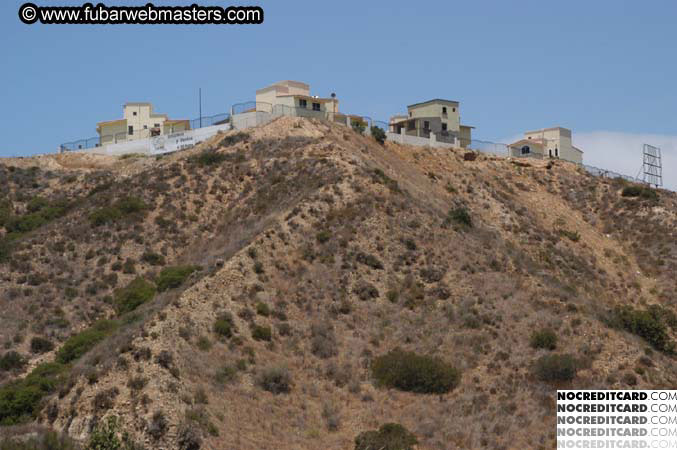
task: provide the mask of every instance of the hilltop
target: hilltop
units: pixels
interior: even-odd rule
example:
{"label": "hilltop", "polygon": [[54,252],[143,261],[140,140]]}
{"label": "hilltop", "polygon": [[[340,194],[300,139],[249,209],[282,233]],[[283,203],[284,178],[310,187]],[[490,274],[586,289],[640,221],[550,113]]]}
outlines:
{"label": "hilltop", "polygon": [[[432,149],[377,142],[338,124],[282,117],[265,126],[220,134],[192,149],[160,157],[109,157],[74,153],[0,161],[0,309],[0,424],[0,436],[53,429],[82,444],[103,433],[109,417],[118,417],[117,427],[145,448],[352,449],[359,434],[363,446],[384,423],[399,423],[413,435],[419,449],[490,448],[553,448],[556,388],[651,389],[675,387],[674,343],[677,336],[677,194],[590,175],[571,163],[557,161],[502,158],[455,149]],[[395,359],[412,370],[401,374],[389,364]],[[397,428],[403,443],[412,436]]]}

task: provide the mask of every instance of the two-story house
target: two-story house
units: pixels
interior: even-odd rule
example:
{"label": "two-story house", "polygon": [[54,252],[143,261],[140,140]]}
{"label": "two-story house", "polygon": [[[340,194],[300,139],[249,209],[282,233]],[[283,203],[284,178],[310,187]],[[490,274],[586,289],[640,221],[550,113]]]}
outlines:
{"label": "two-story house", "polygon": [[460,103],[455,101],[440,99],[431,100],[407,106],[407,116],[393,116],[390,120],[390,131],[397,134],[404,134],[421,137],[430,137],[430,133],[434,133],[438,141],[457,142],[463,147],[469,145],[472,138],[471,131],[474,127],[460,124]]}
{"label": "two-story house", "polygon": [[97,125],[97,132],[99,135],[99,145],[104,145],[129,140],[140,139],[182,131],[190,130],[190,122],[187,120],[170,120],[166,114],[158,114],[153,112],[153,108],[151,103],[139,102],[130,102],[123,105],[123,118],[118,120],[99,122]]}

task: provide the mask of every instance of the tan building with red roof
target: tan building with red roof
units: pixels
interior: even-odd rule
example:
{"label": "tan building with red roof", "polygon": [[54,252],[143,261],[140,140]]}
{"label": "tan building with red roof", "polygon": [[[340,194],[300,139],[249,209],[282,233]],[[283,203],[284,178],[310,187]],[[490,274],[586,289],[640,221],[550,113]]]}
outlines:
{"label": "tan building with red roof", "polygon": [[572,134],[571,130],[561,127],[554,127],[525,132],[525,137],[509,145],[510,156],[517,157],[552,158],[565,160],[579,164],[582,164],[583,158],[583,151],[572,145]]}

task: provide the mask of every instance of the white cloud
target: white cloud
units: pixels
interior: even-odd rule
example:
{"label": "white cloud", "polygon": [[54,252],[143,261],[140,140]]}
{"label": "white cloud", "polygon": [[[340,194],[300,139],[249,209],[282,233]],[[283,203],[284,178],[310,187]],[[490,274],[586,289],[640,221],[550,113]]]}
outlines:
{"label": "white cloud", "polygon": [[662,152],[663,178],[664,187],[673,190],[677,190],[677,136],[645,134],[636,134],[606,131],[596,131],[584,133],[573,133],[573,144],[584,151],[584,163],[590,165],[610,170],[634,177],[638,174],[642,166],[642,152],[643,144],[649,144],[661,148]]}

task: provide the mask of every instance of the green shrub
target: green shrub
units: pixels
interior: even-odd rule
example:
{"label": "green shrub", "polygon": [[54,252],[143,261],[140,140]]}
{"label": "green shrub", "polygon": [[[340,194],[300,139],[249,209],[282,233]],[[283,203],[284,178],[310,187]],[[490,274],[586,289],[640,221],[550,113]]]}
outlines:
{"label": "green shrub", "polygon": [[219,335],[228,338],[232,336],[235,331],[235,327],[232,315],[227,312],[220,314],[217,318],[214,324],[214,331]]}
{"label": "green shrub", "polygon": [[99,226],[114,222],[122,217],[121,211],[114,207],[109,206],[109,207],[100,208],[90,213],[89,218],[90,221],[93,226]]}
{"label": "green shrub", "polygon": [[58,351],[56,357],[56,361],[63,364],[76,360],[113,332],[118,326],[118,322],[110,320],[99,320],[89,328],[69,338]]}
{"label": "green shrub", "polygon": [[21,369],[26,365],[26,359],[22,355],[15,351],[10,351],[3,354],[0,358],[0,371],[7,371]]}
{"label": "green shrub", "polygon": [[447,393],[456,387],[460,380],[460,372],[455,368],[437,357],[419,355],[396,348],[388,353],[375,359],[372,364],[372,374],[379,385],[417,393]]}
{"label": "green shrub", "polygon": [[473,226],[472,219],[467,208],[463,207],[457,207],[449,211],[447,218],[445,220],[445,224],[449,224],[450,222],[454,222],[460,225],[470,228]]}
{"label": "green shrub", "polygon": [[139,306],[153,298],[156,292],[155,286],[141,277],[137,277],[129,283],[126,287],[114,290],[114,302],[117,313],[120,315],[134,310]]}
{"label": "green shrub", "polygon": [[126,216],[132,216],[147,209],[148,207],[140,198],[131,196],[122,198],[112,205],[97,209],[90,214],[89,219],[93,226],[99,226],[112,223]]}
{"label": "green shrub", "polygon": [[151,265],[164,265],[165,263],[165,259],[162,255],[155,253],[151,251],[147,251],[142,254],[141,259],[143,261]]}
{"label": "green shrub", "polygon": [[373,170],[373,181],[378,183],[383,184],[390,190],[396,193],[400,193],[402,192],[399,186],[397,181],[389,177],[381,170],[381,169],[377,168]]}
{"label": "green shrub", "polygon": [[630,306],[618,307],[614,312],[612,323],[621,327],[632,333],[637,335],[645,339],[656,349],[669,353],[674,352],[674,344],[668,335],[667,326],[669,325],[674,328],[675,318],[672,312],[657,305],[653,305],[648,308],[643,310],[634,309]]}
{"label": "green shrub", "polygon": [[358,252],[356,255],[356,261],[374,269],[378,270],[382,270],[384,267],[381,261],[375,256],[371,254],[367,254],[363,252]]}
{"label": "green shrub", "polygon": [[324,231],[321,231],[316,234],[316,238],[319,243],[324,243],[328,241],[331,237],[331,233],[327,230],[322,230]]}
{"label": "green shrub", "polygon": [[557,343],[557,334],[551,329],[545,328],[540,330],[533,332],[530,339],[530,343],[531,347],[536,349],[540,349],[555,350]]}
{"label": "green shrub", "polygon": [[54,344],[48,339],[41,337],[33,337],[31,340],[31,352],[36,354],[48,352],[54,349]]}
{"label": "green shrub", "polygon": [[210,166],[218,164],[226,160],[227,156],[223,153],[220,153],[214,150],[203,150],[200,154],[193,158],[193,161],[199,165],[204,166]]}
{"label": "green shrub", "polygon": [[144,203],[142,199],[135,197],[129,196],[131,197],[125,197],[120,199],[115,205],[120,212],[124,215],[128,215],[143,211],[149,207]]}
{"label": "green shrub", "polygon": [[572,231],[561,229],[560,228],[559,233],[562,235],[570,239],[570,240],[574,242],[578,242],[580,239],[580,234],[576,231]]}
{"label": "green shrub", "polygon": [[412,450],[418,442],[415,436],[400,424],[394,423],[388,423],[381,426],[378,431],[368,431],[360,433],[355,439],[355,450]]}
{"label": "green shrub", "polygon": [[11,425],[29,421],[34,418],[39,409],[43,397],[55,391],[62,382],[66,367],[57,363],[43,363],[35,368],[32,372],[22,379],[3,385],[0,389],[0,425]]}
{"label": "green shrub", "polygon": [[271,312],[269,305],[263,302],[258,302],[256,305],[256,313],[259,315],[266,317],[270,316]]}
{"label": "green shrub", "polygon": [[116,416],[108,416],[105,420],[101,420],[94,428],[91,433],[86,448],[92,450],[133,450],[140,447],[132,441],[127,431],[121,431],[119,421]]}
{"label": "green shrub", "polygon": [[647,186],[635,185],[631,185],[623,188],[621,195],[624,197],[640,197],[644,199],[651,200],[658,200],[658,195],[656,191]]}
{"label": "green shrub", "polygon": [[288,370],[283,367],[268,367],[261,372],[257,378],[257,383],[261,388],[274,394],[289,393],[291,389],[291,376]]}
{"label": "green shrub", "polygon": [[376,126],[372,126],[370,129],[372,137],[378,142],[383,145],[384,144],[386,139],[386,135],[385,131],[381,128]]}
{"label": "green shrub", "polygon": [[8,199],[0,200],[0,227],[4,227],[7,222],[12,214],[12,202]]}
{"label": "green shrub", "polygon": [[543,356],[536,361],[535,366],[535,371],[536,375],[541,381],[550,382],[561,382],[573,380],[575,378],[578,366],[576,359],[572,355],[566,354],[549,354]]}
{"label": "green shrub", "polygon": [[32,213],[40,210],[46,208],[49,204],[48,200],[42,197],[36,196],[29,201],[26,206],[27,210]]}
{"label": "green shrub", "polygon": [[170,289],[179,287],[192,273],[199,269],[197,266],[186,265],[182,266],[165,267],[160,273],[157,280],[157,289],[161,292]]}
{"label": "green shrub", "polygon": [[238,370],[237,367],[230,365],[225,365],[217,371],[214,378],[217,384],[224,385],[233,382],[237,378],[237,374]]}
{"label": "green shrub", "polygon": [[272,331],[270,326],[258,325],[254,325],[252,329],[252,338],[256,340],[263,341],[271,341],[272,337]]}
{"label": "green shrub", "polygon": [[351,126],[354,131],[360,134],[363,134],[366,128],[366,123],[360,119],[352,118],[351,121]]}
{"label": "green shrub", "polygon": [[0,263],[4,262],[8,260],[9,260],[11,253],[11,245],[8,239],[4,238],[0,238]]}
{"label": "green shrub", "polygon": [[29,232],[36,229],[49,222],[65,215],[71,206],[67,200],[61,199],[55,201],[51,204],[46,203],[45,199],[35,200],[37,197],[29,202],[28,207],[29,213],[19,216],[8,216],[5,221],[5,227],[8,233],[20,234]]}

